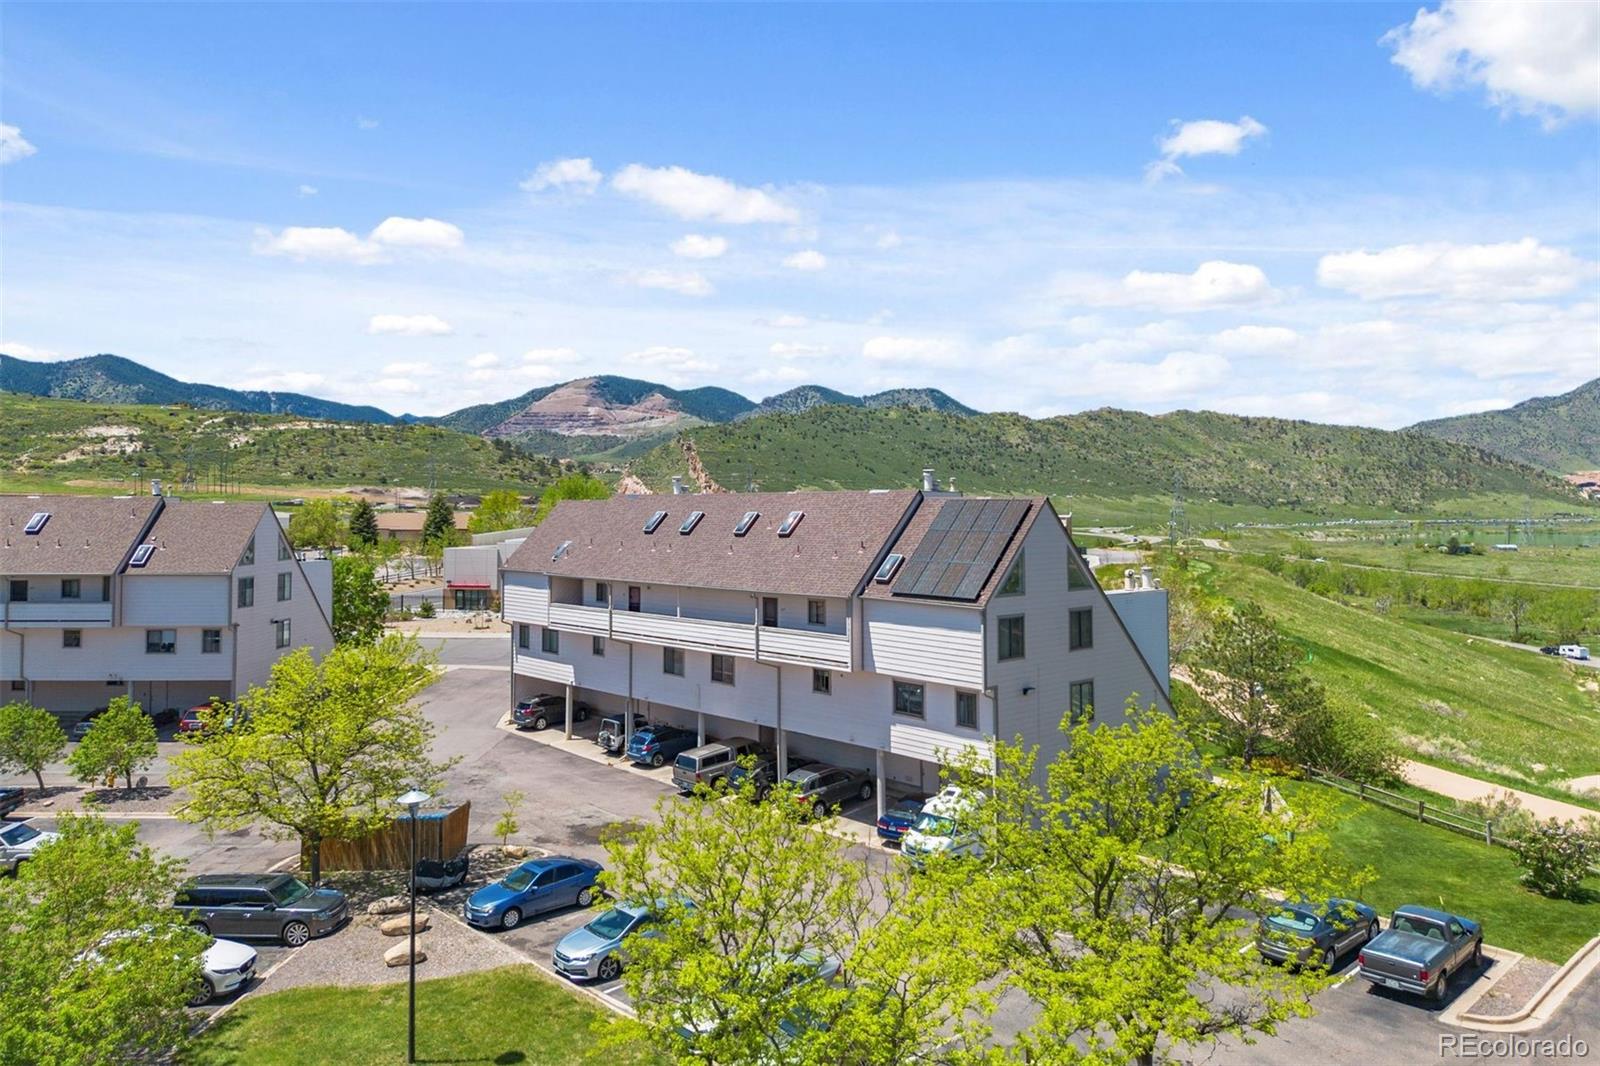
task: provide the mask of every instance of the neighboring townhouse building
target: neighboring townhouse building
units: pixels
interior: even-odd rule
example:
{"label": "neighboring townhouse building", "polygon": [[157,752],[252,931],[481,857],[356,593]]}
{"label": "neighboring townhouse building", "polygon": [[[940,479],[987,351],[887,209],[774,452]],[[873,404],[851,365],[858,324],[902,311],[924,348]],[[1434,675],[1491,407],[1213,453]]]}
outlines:
{"label": "neighboring townhouse building", "polygon": [[1129,700],[1167,709],[1166,593],[1147,581],[1108,596],[1094,580],[1047,498],[986,499],[925,490],[637,496],[560,503],[507,561],[502,573],[503,617],[511,623],[512,699],[543,693],[564,694],[615,712],[626,708],[715,737],[752,736],[774,747],[782,764],[794,753],[875,772],[880,808],[887,788],[926,791],[938,788],[940,756],[970,747],[986,753],[995,735],[1041,746],[1045,761],[1065,742],[1058,725],[1070,714],[1118,723]]}
{"label": "neighboring townhouse building", "polygon": [[300,561],[292,551],[277,517],[265,504],[193,502],[161,497],[0,496],[0,702],[24,698],[69,722],[123,694],[152,711],[193,706],[217,697],[229,700],[266,681],[273,663],[288,650],[309,646],[319,655],[331,648],[331,564],[325,560]]}
{"label": "neighboring townhouse building", "polygon": [[[396,541],[407,544],[420,544],[426,520],[426,510],[377,511],[376,516],[379,538]],[[458,535],[467,533],[471,516],[469,512],[454,511],[451,518]]]}

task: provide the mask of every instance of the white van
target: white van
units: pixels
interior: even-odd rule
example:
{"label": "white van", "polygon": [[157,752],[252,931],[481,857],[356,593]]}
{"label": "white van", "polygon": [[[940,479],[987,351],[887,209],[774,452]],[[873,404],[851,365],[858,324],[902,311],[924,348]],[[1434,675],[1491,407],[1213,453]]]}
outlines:
{"label": "white van", "polygon": [[1587,646],[1574,644],[1567,644],[1558,646],[1557,654],[1564,658],[1576,660],[1587,660],[1591,657]]}
{"label": "white van", "polygon": [[956,856],[983,857],[985,849],[977,831],[971,825],[972,816],[985,797],[982,793],[966,793],[960,786],[949,785],[925,803],[921,814],[910,830],[901,838],[901,855],[914,862],[920,862],[927,856],[935,853]]}

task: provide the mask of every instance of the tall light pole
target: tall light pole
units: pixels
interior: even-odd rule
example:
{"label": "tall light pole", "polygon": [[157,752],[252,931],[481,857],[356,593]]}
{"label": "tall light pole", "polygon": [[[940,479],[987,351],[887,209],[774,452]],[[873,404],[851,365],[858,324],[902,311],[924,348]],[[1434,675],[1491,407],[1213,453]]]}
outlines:
{"label": "tall light pole", "polygon": [[418,808],[431,797],[420,789],[412,789],[397,799],[397,803],[409,809],[411,827],[410,839],[409,900],[409,949],[408,958],[409,976],[408,999],[408,1063],[416,1063],[415,1047],[416,1015],[415,991],[416,953],[415,947],[417,822]]}

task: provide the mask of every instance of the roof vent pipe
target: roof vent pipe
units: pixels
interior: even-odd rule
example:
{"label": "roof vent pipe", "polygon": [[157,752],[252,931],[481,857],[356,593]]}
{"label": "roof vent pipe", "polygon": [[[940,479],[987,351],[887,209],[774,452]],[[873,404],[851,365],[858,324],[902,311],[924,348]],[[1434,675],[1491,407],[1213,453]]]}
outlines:
{"label": "roof vent pipe", "polygon": [[935,470],[932,468],[924,468],[922,471],[922,491],[929,493],[937,491],[937,485],[935,475]]}
{"label": "roof vent pipe", "polygon": [[151,496],[159,497],[163,495],[162,488],[162,483],[160,479],[152,479],[151,484]]}
{"label": "roof vent pipe", "polygon": [[955,479],[953,476],[948,479],[948,486],[947,491],[953,494],[957,492]]}
{"label": "roof vent pipe", "polygon": [[682,475],[673,475],[671,479],[672,485],[672,495],[678,495],[685,494],[686,490],[683,481]]}
{"label": "roof vent pipe", "polygon": [[1152,590],[1155,586],[1153,582],[1153,567],[1146,565],[1141,567],[1140,582],[1141,589],[1146,590]]}
{"label": "roof vent pipe", "polygon": [[1132,590],[1136,587],[1135,572],[1131,567],[1124,570],[1124,584],[1126,590]]}

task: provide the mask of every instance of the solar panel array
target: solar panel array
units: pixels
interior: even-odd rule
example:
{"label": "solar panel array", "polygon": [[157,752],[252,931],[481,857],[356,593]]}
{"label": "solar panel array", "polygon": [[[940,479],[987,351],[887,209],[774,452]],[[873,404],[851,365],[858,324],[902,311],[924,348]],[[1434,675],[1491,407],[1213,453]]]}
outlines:
{"label": "solar panel array", "polygon": [[946,499],[911,557],[905,561],[892,588],[893,595],[971,601],[976,601],[1030,507],[1028,500]]}

